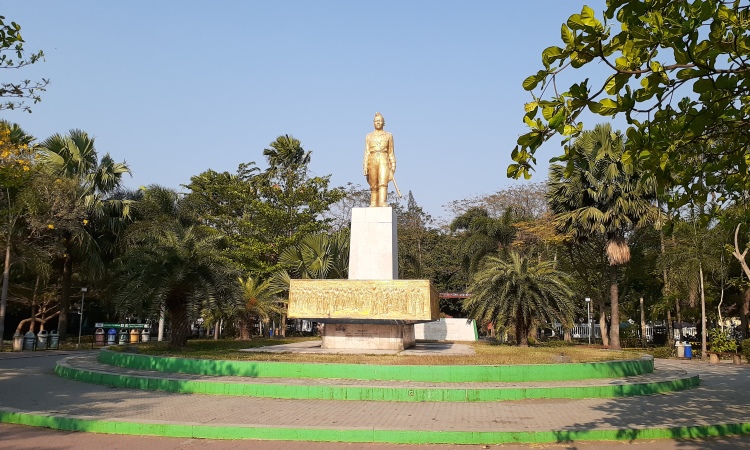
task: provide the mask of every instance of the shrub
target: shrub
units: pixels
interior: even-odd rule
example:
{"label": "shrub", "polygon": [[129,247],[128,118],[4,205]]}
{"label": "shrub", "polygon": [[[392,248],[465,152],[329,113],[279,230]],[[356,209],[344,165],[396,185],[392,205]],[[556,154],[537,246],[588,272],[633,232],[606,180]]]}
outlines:
{"label": "shrub", "polygon": [[651,355],[655,358],[669,358],[675,356],[674,349],[671,347],[664,347],[654,347],[643,351],[646,353]]}
{"label": "shrub", "polygon": [[715,328],[708,331],[708,337],[711,342],[711,351],[716,352],[737,352],[737,343],[731,336],[728,331],[724,331],[719,328]]}

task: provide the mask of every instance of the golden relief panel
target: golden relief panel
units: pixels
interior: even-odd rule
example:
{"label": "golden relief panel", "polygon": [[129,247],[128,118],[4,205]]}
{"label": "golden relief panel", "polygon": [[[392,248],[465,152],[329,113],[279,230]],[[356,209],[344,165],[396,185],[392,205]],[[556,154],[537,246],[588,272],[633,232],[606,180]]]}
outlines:
{"label": "golden relief panel", "polygon": [[428,280],[309,280],[291,279],[288,312],[288,318],[321,319],[354,319],[424,321],[437,320],[439,312],[439,301],[437,292]]}

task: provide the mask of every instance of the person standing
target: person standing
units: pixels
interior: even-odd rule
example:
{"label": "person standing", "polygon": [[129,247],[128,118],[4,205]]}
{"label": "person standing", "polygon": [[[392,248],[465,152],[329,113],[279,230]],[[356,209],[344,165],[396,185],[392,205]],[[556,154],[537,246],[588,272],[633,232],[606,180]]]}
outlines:
{"label": "person standing", "polygon": [[396,161],[394,151],[393,137],[391,133],[387,132],[383,129],[385,124],[383,116],[378,111],[374,118],[374,126],[375,130],[366,136],[366,142],[363,166],[365,176],[370,187],[371,195],[370,207],[384,207],[388,206],[387,200],[388,184],[393,178],[396,168]]}

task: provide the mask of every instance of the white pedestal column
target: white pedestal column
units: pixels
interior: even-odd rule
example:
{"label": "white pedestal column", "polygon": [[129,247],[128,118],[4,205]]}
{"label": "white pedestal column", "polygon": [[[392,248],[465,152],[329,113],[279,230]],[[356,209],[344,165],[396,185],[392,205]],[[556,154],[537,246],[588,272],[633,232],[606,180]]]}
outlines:
{"label": "white pedestal column", "polygon": [[397,223],[395,213],[391,207],[352,208],[349,272],[349,279],[355,280],[391,280],[398,279],[398,256]]}

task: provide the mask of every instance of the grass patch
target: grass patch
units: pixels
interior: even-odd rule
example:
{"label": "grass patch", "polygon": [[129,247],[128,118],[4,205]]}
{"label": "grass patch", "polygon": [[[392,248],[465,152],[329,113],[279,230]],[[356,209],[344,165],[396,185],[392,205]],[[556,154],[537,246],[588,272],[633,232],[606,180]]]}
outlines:
{"label": "grass patch", "polygon": [[475,355],[442,355],[438,356],[394,355],[338,354],[253,353],[237,351],[246,348],[292,343],[312,340],[309,338],[259,338],[247,341],[227,340],[190,340],[183,351],[175,351],[168,348],[168,342],[140,344],[136,347],[138,353],[156,356],[167,356],[185,358],[206,359],[316,363],[395,365],[497,365],[550,364],[554,356],[562,354],[571,358],[571,362],[576,363],[633,359],[641,356],[630,352],[605,350],[600,348],[581,345],[573,345],[562,347],[538,346],[523,348],[482,341],[467,343],[475,349]]}

